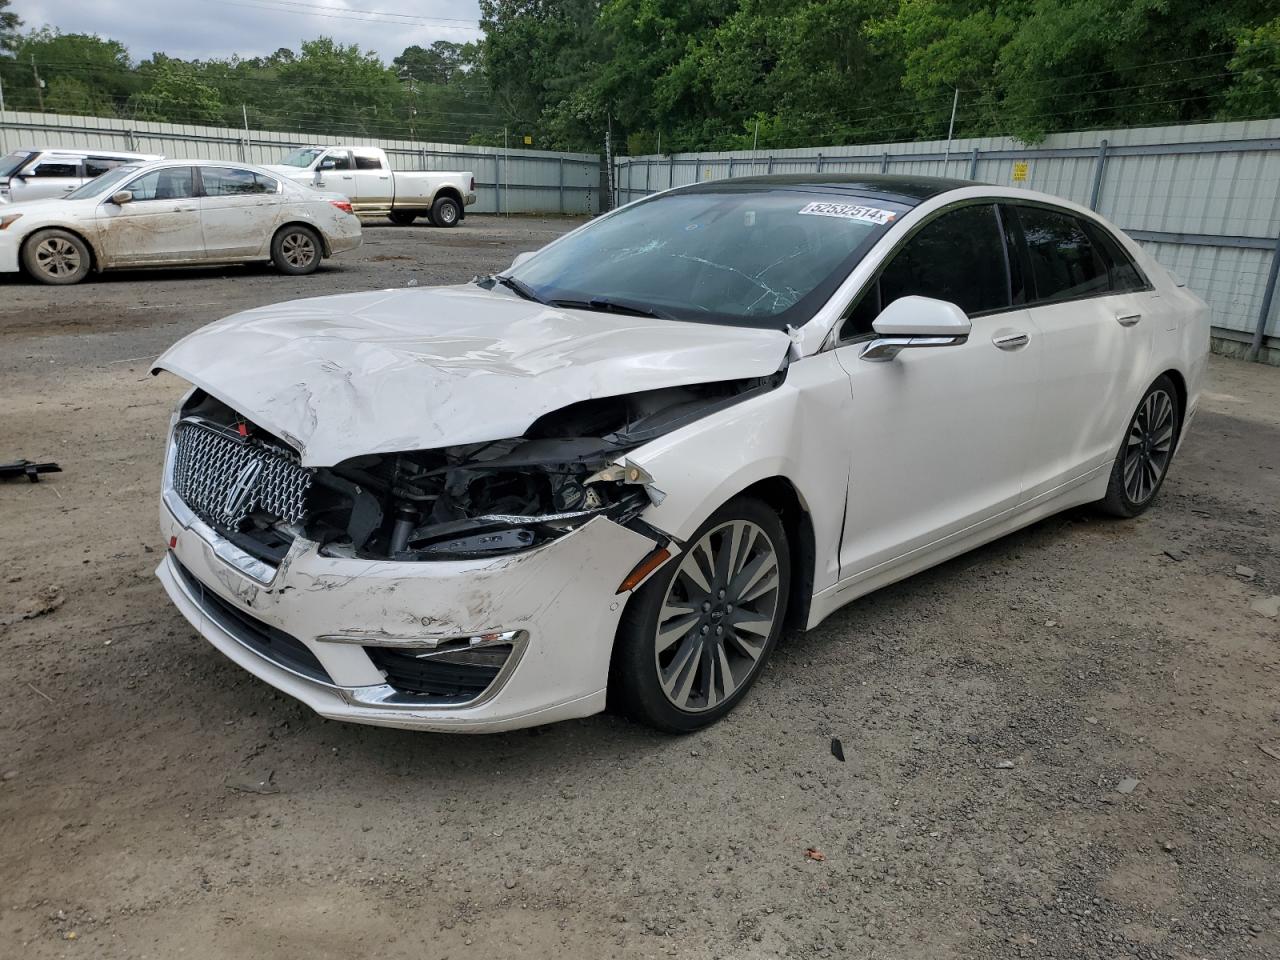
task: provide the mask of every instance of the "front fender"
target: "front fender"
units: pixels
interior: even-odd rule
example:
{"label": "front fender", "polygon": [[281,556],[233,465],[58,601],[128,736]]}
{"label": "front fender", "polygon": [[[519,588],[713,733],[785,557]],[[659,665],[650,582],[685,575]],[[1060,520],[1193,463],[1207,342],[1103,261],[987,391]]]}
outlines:
{"label": "front fender", "polygon": [[792,362],[782,386],[717,412],[635,450],[627,458],[653,475],[653,485],[666,496],[642,515],[647,522],[679,540],[686,542],[716,509],[758,481],[781,477],[793,484],[815,532],[815,590],[822,589],[836,582],[839,533],[843,525],[850,462],[850,391],[847,376],[830,352]]}

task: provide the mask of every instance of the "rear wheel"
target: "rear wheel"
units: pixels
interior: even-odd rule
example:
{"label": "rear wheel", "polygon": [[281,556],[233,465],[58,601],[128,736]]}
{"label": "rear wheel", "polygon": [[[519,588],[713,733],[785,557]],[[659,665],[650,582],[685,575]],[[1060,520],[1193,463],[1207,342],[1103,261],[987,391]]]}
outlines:
{"label": "rear wheel", "polygon": [[414,222],[418,215],[416,211],[408,210],[392,210],[389,215],[389,219],[395,224],[403,226],[409,226]]}
{"label": "rear wheel", "polygon": [[461,213],[461,207],[455,199],[446,196],[438,198],[432,207],[431,218],[436,226],[450,228],[456,226],[460,219]]}
{"label": "rear wheel", "polygon": [[759,500],[743,497],[724,505],[690,539],[688,549],[644,584],[630,600],[620,626],[612,666],[611,691],[624,711],[637,720],[666,732],[689,732],[706,727],[724,716],[740,701],[758,677],[783,628],[790,577],[789,547],[779,515]]}
{"label": "rear wheel", "polygon": [[1099,504],[1104,511],[1120,517],[1134,517],[1145,511],[1154,500],[1166,477],[1175,449],[1181,426],[1182,413],[1179,407],[1177,391],[1169,377],[1161,375],[1148,389],[1133,416],[1113,466],[1106,496]]}
{"label": "rear wheel", "polygon": [[322,257],[322,248],[319,236],[311,228],[299,225],[291,225],[283,228],[273,238],[271,249],[271,257],[274,264],[281,272],[291,275],[304,275],[312,273],[318,268]]}
{"label": "rear wheel", "polygon": [[86,242],[75,234],[59,229],[48,229],[35,232],[23,245],[22,256],[24,265],[31,276],[43,283],[53,285],[66,285],[78,283],[86,277],[91,267],[91,252]]}

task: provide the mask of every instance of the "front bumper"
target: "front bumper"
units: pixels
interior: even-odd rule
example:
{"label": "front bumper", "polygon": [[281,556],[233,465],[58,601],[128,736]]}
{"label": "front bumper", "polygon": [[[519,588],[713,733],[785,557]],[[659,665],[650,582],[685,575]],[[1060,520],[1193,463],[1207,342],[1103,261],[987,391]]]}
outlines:
{"label": "front bumper", "polygon": [[[439,562],[393,562],[325,557],[308,541],[298,540],[276,570],[245,564],[235,549],[196,518],[179,519],[166,501],[160,509],[164,538],[173,545],[156,572],[173,602],[200,634],[240,666],[328,718],[387,726],[457,732],[494,732],[589,715],[603,709],[612,643],[626,597],[615,594],[618,584],[653,545],[652,540],[601,517],[573,532],[534,550],[493,559]],[[367,639],[368,646],[492,633],[523,630],[527,637],[516,662],[474,701],[454,706],[398,694],[354,637]],[[244,642],[191,587],[191,580],[254,619],[296,638],[322,665],[326,682],[306,676]]]}
{"label": "front bumper", "polygon": [[16,236],[10,235],[8,231],[0,231],[0,272],[17,272],[19,268],[19,253],[20,245]]}

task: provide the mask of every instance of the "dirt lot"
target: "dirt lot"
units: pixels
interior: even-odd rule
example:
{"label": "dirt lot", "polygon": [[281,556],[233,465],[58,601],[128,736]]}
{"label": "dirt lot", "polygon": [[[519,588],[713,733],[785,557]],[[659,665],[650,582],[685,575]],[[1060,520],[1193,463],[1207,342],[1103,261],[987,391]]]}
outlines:
{"label": "dirt lot", "polygon": [[[809,635],[791,637],[744,706],[717,728],[682,740],[653,734],[610,715],[501,737],[454,738],[326,723],[232,665],[186,627],[151,574],[161,554],[155,519],[162,438],[179,383],[146,375],[147,361],[182,334],[231,311],[279,300],[375,287],[460,281],[501,267],[572,223],[474,217],[458,230],[369,228],[365,248],[311,278],[281,278],[266,268],[120,275],[66,290],[0,280],[0,458],[58,459],[66,471],[39,484],[0,484],[0,776],[0,957],[602,957],[1117,958],[1280,957],[1280,623],[1250,605],[1280,592],[1280,370],[1216,360],[1202,411],[1156,508],[1135,522],[1106,521],[1085,510],[1060,516],[847,607]],[[830,738],[841,738],[846,763],[833,758]]]}

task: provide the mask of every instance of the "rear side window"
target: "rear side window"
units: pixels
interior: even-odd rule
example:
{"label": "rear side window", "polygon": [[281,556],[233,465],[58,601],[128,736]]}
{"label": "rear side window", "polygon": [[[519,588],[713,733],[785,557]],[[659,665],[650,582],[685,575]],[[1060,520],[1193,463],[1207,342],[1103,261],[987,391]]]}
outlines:
{"label": "rear side window", "polygon": [[277,192],[278,185],[275,180],[242,168],[201,167],[201,175],[204,195],[212,197],[251,195]]}
{"label": "rear side window", "polygon": [[126,160],[117,158],[87,157],[84,161],[84,176],[91,178],[96,177],[127,162]]}
{"label": "rear side window", "polygon": [[1089,230],[1108,269],[1111,291],[1119,293],[1136,291],[1146,289],[1148,282],[1133,260],[1117,240],[1105,228],[1090,222]]}
{"label": "rear side window", "polygon": [[925,296],[954,303],[970,315],[1005,309],[1012,305],[1005,242],[994,204],[974,204],[945,213],[922,228],[895,254],[858,303],[846,323],[842,337],[847,338],[870,333],[875,317],[894,300],[907,295]]}
{"label": "rear side window", "polygon": [[33,168],[27,172],[27,176],[43,178],[79,178],[79,163],[74,160],[47,160],[39,163]]}
{"label": "rear side window", "polygon": [[1041,208],[1017,206],[1015,210],[1022,228],[1037,301],[1046,302],[1065,300],[1101,294],[1110,291],[1111,283],[1108,267],[1090,233],[1079,219],[1066,213]]}
{"label": "rear side window", "polygon": [[380,159],[376,156],[366,155],[355,153],[355,165],[357,170],[379,170],[383,169]]}

